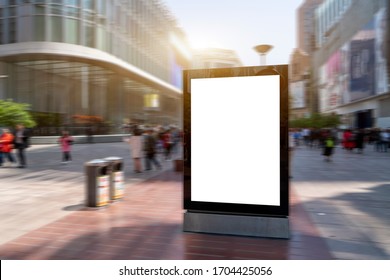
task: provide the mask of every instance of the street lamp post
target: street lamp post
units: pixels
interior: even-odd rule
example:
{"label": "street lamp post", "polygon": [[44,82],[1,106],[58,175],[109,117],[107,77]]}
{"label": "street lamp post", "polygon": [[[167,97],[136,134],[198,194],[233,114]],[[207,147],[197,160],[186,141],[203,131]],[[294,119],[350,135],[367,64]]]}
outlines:
{"label": "street lamp post", "polygon": [[266,55],[269,51],[273,49],[273,46],[271,45],[266,44],[262,44],[254,47],[254,49],[258,54],[259,52],[260,58],[260,65],[266,65]]}

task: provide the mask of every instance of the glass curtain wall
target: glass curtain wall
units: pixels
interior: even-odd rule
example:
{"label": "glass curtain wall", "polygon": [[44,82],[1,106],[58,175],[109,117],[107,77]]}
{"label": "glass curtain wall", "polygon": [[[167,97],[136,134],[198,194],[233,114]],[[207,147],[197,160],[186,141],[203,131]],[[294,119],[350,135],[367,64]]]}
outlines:
{"label": "glass curtain wall", "polygon": [[162,7],[156,6],[157,1],[128,0],[130,1],[98,0],[32,0],[28,1],[20,0],[1,0],[0,5],[0,11],[1,43],[5,44],[18,42],[18,38],[26,38],[22,41],[37,41],[60,42],[80,45],[106,51],[129,63],[134,65],[158,77],[166,82],[170,82],[170,71],[169,66],[171,62],[170,51],[169,33],[173,26],[173,22],[165,13],[160,11]]}
{"label": "glass curtain wall", "polygon": [[[80,62],[61,60],[51,56],[46,58],[22,59],[18,58],[4,62],[3,69],[8,77],[1,83],[2,97],[30,104],[40,127],[36,132],[37,135],[57,135],[60,127],[66,126],[72,129],[74,134],[83,134],[83,126],[93,123],[100,133],[121,133],[120,126],[125,118],[145,123],[155,123],[166,125],[179,123],[177,112],[179,99],[165,97],[164,92],[157,92],[160,101],[159,108],[145,108],[144,95],[156,91],[147,86],[138,84],[121,74],[115,73],[111,70]],[[173,23],[161,9],[159,1],[139,0],[120,1],[112,0],[0,0],[0,45],[21,42],[52,42],[79,45],[104,51],[169,83],[170,77],[170,52],[169,34]]]}

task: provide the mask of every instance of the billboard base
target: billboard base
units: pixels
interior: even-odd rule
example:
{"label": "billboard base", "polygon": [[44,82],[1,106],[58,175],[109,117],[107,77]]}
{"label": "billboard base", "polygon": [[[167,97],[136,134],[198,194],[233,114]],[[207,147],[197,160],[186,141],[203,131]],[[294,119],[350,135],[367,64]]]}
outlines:
{"label": "billboard base", "polygon": [[279,238],[288,239],[289,237],[289,221],[288,217],[251,216],[243,215],[211,213],[193,212],[186,211],[184,214],[183,230],[189,232],[209,233],[246,236],[261,237]]}

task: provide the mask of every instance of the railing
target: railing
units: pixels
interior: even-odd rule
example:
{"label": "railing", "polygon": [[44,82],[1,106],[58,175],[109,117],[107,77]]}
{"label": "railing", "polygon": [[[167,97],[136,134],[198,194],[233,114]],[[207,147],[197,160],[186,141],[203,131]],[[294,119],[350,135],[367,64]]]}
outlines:
{"label": "railing", "polygon": [[49,127],[36,127],[32,128],[31,132],[31,136],[56,136],[61,135],[62,131],[66,130],[72,135],[107,135],[115,133],[120,133],[122,132],[120,128],[114,126],[104,125],[99,126],[94,126],[90,127],[86,126],[69,126],[53,127],[55,126]]}

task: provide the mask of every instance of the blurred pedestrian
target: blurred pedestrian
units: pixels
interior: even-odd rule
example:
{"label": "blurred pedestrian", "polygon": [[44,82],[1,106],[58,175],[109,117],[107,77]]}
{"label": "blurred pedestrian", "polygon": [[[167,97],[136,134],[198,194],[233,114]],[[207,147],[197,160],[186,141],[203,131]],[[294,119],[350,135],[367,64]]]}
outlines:
{"label": "blurred pedestrian", "polygon": [[17,151],[17,155],[19,163],[18,168],[25,168],[27,165],[27,161],[25,153],[25,149],[29,147],[29,136],[30,138],[29,132],[22,123],[15,126],[17,127],[16,128],[14,134],[14,146]]}
{"label": "blurred pedestrian", "polygon": [[144,142],[145,160],[145,170],[151,170],[152,168],[152,164],[154,164],[157,169],[161,169],[161,166],[155,156],[156,154],[156,149],[157,143],[155,135],[153,133],[153,129],[150,128],[146,130],[146,134],[144,138]]}
{"label": "blurred pedestrian", "polygon": [[374,145],[374,150],[378,152],[380,151],[381,145],[380,132],[382,131],[378,128],[374,128],[374,129],[371,136],[372,142]]}
{"label": "blurred pedestrian", "polygon": [[94,143],[93,138],[93,130],[91,125],[88,125],[86,128],[85,132],[87,141],[87,143],[91,144]]}
{"label": "blurred pedestrian", "polygon": [[293,133],[293,137],[295,142],[295,146],[299,147],[298,146],[300,145],[301,133],[299,129],[295,129],[295,131]]}
{"label": "blurred pedestrian", "polygon": [[289,177],[290,179],[294,177],[291,176],[292,164],[291,166],[292,158],[294,153],[295,145],[294,133],[294,129],[289,128],[289,137],[288,141],[289,147],[289,170]]}
{"label": "blurred pedestrian", "polygon": [[354,148],[355,147],[354,136],[351,130],[350,129],[346,129],[343,134],[343,148],[347,150],[352,151]]}
{"label": "blurred pedestrian", "polygon": [[377,137],[378,136],[377,129],[373,128],[368,130],[367,135],[368,144],[371,145],[376,143]]}
{"label": "blurred pedestrian", "polygon": [[163,135],[162,137],[165,157],[165,160],[171,160],[171,151],[173,142],[171,130],[169,129],[167,129]]}
{"label": "blurred pedestrian", "polygon": [[309,147],[310,137],[311,132],[309,128],[304,128],[302,131],[303,141],[304,139],[304,143],[307,147],[308,145]]}
{"label": "blurred pedestrian", "polygon": [[141,158],[142,157],[143,143],[142,131],[137,125],[137,127],[133,129],[133,134],[128,140],[129,146],[130,144],[131,155],[133,159],[134,167],[134,172],[137,173],[142,173]]}
{"label": "blurred pedestrian", "polygon": [[180,140],[179,130],[175,127],[172,127],[171,132],[172,143],[171,148],[171,153],[172,155],[176,154],[176,153],[178,149],[178,144]]}
{"label": "blurred pedestrian", "polygon": [[383,152],[387,152],[388,148],[389,148],[390,138],[390,130],[387,130],[383,129],[380,134],[380,147],[381,145],[380,151]]}
{"label": "blurred pedestrian", "polygon": [[71,150],[71,146],[73,145],[74,141],[73,137],[69,135],[69,132],[67,131],[62,131],[62,135],[58,140],[59,145],[60,143],[62,154],[62,163],[65,164],[72,161]]}
{"label": "blurred pedestrian", "polygon": [[11,166],[15,166],[16,165],[16,161],[12,153],[13,146],[14,135],[10,133],[9,129],[5,128],[4,128],[1,135],[0,136],[0,166],[2,166],[6,157],[9,162],[10,162]]}
{"label": "blurred pedestrian", "polygon": [[356,134],[355,136],[355,140],[356,148],[358,153],[363,153],[364,148],[365,134],[364,130],[363,129],[359,129]]}
{"label": "blurred pedestrian", "polygon": [[324,142],[323,153],[324,157],[325,155],[325,160],[329,162],[329,160],[330,162],[332,157],[335,144],[335,141],[331,134],[329,133],[326,137]]}

